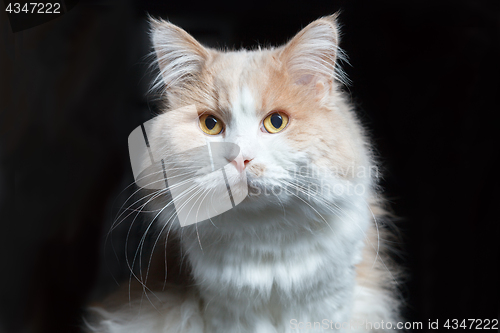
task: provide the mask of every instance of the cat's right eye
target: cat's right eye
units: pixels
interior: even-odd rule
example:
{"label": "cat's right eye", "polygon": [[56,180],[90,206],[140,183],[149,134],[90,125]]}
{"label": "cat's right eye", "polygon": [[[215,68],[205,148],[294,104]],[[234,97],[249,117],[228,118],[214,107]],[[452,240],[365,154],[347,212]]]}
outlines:
{"label": "cat's right eye", "polygon": [[215,135],[219,134],[223,131],[224,127],[222,121],[221,121],[216,117],[212,115],[208,114],[204,114],[199,117],[199,125],[203,132],[209,135]]}

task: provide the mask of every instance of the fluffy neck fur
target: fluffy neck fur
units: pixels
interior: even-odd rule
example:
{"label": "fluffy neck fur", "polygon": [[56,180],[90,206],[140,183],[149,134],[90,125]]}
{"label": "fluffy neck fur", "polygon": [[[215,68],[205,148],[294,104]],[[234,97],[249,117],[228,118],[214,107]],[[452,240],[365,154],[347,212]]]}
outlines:
{"label": "fluffy neck fur", "polygon": [[[224,217],[238,219],[243,223],[264,222],[254,233],[243,232],[227,235],[209,234],[199,229],[199,240],[196,233],[183,233],[182,242],[192,268],[192,272],[201,296],[208,332],[287,332],[290,328],[290,320],[296,319],[300,322],[316,322],[327,318],[336,322],[348,322],[351,316],[355,278],[355,265],[360,262],[364,236],[363,228],[369,218],[366,204],[360,200],[357,206],[354,202],[352,207],[343,207],[343,212],[337,216],[325,215],[327,224],[309,212],[295,210],[290,206],[284,208],[288,211],[285,224],[283,213],[272,208],[253,214],[245,214],[243,220],[240,214]],[[290,224],[309,224],[309,230],[291,229]]]}

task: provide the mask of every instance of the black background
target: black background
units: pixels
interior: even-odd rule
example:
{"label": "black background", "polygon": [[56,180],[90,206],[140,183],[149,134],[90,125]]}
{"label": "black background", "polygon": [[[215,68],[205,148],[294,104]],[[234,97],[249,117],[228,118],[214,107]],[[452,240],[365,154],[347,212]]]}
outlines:
{"label": "black background", "polygon": [[[103,260],[112,250],[102,244],[123,196],[130,194],[130,189],[121,192],[133,181],[128,159],[127,136],[134,128],[153,116],[155,105],[145,94],[151,79],[144,56],[151,50],[147,34],[146,14],[166,18],[181,26],[208,45],[234,48],[283,43],[312,20],[341,10],[342,45],[352,66],[343,66],[353,83],[348,89],[363,121],[369,129],[385,169],[382,184],[396,214],[403,239],[404,255],[396,260],[410,272],[403,291],[407,301],[405,316],[408,321],[440,320],[441,326],[446,319],[499,318],[498,262],[499,214],[498,127],[499,100],[500,18],[499,3],[471,0],[439,1],[260,1],[229,2],[149,1],[81,1],[63,16],[33,28],[13,33],[3,9],[0,15],[0,36],[2,167],[0,194],[2,200],[1,229],[0,332],[79,332],[84,305],[100,298],[115,287],[112,276],[119,280],[126,276],[117,260]],[[114,234],[116,249],[123,249],[124,230]]]}

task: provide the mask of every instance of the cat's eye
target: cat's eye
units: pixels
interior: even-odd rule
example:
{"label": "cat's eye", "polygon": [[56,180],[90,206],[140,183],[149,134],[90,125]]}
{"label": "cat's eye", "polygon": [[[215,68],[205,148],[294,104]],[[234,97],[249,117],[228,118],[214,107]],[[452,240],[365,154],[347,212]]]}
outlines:
{"label": "cat's eye", "polygon": [[223,131],[224,127],[222,121],[219,120],[219,119],[212,115],[208,114],[204,114],[199,117],[199,125],[202,130],[207,134],[211,135],[215,135],[219,134]]}
{"label": "cat's eye", "polygon": [[281,112],[274,112],[266,117],[263,122],[264,127],[266,131],[272,134],[277,133],[283,130],[287,125],[289,121],[288,117],[285,113]]}

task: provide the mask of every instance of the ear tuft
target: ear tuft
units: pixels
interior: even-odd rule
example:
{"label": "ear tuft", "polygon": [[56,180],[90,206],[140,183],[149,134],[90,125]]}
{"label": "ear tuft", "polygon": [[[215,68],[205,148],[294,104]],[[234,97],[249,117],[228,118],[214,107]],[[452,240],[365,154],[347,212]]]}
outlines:
{"label": "ear tuft", "polygon": [[290,75],[296,84],[317,86],[315,85],[320,81],[326,84],[331,84],[335,78],[344,83],[345,80],[343,75],[337,71],[336,66],[337,59],[341,52],[338,46],[339,40],[339,34],[336,21],[338,15],[334,14],[326,17],[321,18],[311,23],[303,29],[284,46],[280,54],[281,61],[284,63]]}
{"label": "ear tuft", "polygon": [[191,80],[199,74],[210,55],[210,52],[185,31],[173,24],[167,21],[154,19],[150,17],[151,33],[151,38],[157,63],[160,69],[160,73],[151,90],[155,90],[163,86],[167,89],[173,87],[178,87]]}

